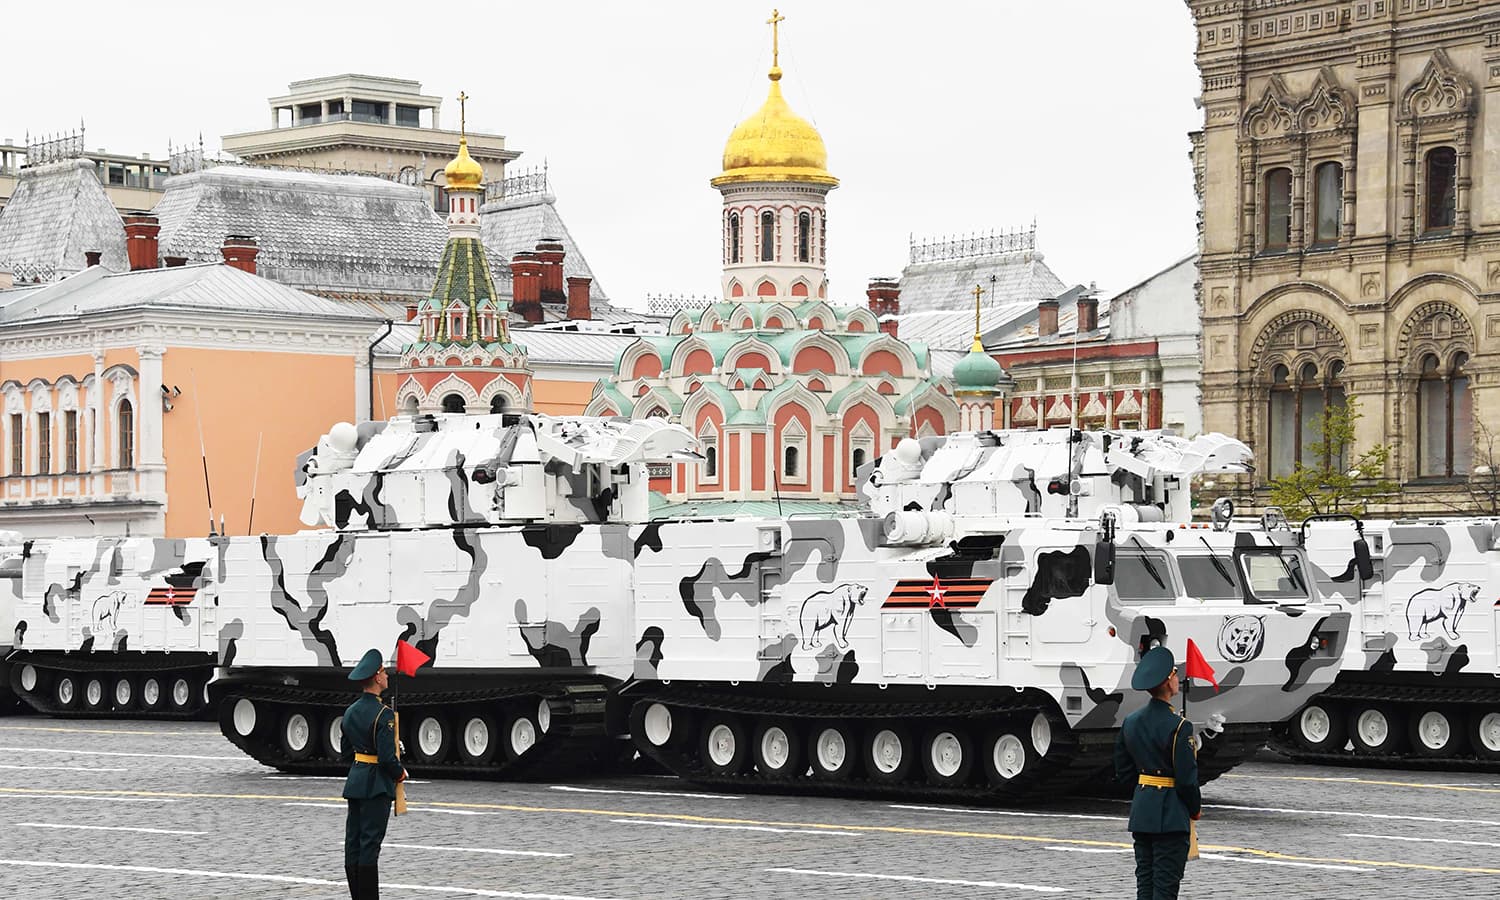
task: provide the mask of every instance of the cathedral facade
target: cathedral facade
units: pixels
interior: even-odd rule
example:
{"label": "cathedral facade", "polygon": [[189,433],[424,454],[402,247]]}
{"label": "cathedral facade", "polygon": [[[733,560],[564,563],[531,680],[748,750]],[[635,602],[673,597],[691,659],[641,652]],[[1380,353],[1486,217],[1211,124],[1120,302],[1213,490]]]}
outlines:
{"label": "cathedral facade", "polygon": [[1357,402],[1356,454],[1383,442],[1392,447],[1386,475],[1403,486],[1392,512],[1462,509],[1471,479],[1491,465],[1488,436],[1500,430],[1500,233],[1500,8],[1477,0],[1298,0],[1277,3],[1188,0],[1196,22],[1205,127],[1192,136],[1196,182],[1201,204],[1201,289],[1204,428],[1238,435],[1257,451],[1257,484],[1314,463],[1322,411],[1330,404]]}

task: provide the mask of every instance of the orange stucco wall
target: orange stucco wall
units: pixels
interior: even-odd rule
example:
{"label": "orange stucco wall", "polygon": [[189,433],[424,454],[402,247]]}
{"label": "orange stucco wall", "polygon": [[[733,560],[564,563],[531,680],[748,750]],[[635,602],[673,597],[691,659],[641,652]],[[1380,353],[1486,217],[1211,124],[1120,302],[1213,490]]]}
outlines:
{"label": "orange stucco wall", "polygon": [[[184,395],[163,418],[163,448],[167,466],[168,507],[164,534],[170,537],[200,536],[207,532],[208,510],[199,444],[197,416],[201,415],[216,517],[222,514],[229,534],[247,534],[252,485],[256,488],[254,532],[288,533],[302,527],[298,519],[301,504],[294,491],[293,471],[296,455],[310,448],[336,421],[354,421],[354,358],[346,356],[213,350],[170,347],[163,358],[164,383],[181,387]],[[256,482],[257,441],[263,439]]]}
{"label": "orange stucco wall", "polygon": [[595,382],[591,381],[577,381],[547,380],[532,378],[532,391],[534,411],[552,415],[582,415],[591,398]]}
{"label": "orange stucco wall", "polygon": [[[86,402],[81,387],[85,379],[93,375],[95,371],[93,357],[89,354],[71,355],[6,361],[0,359],[0,384],[15,380],[25,392],[30,382],[39,378],[54,386],[62,376],[69,376],[80,384],[79,405],[84,406]],[[139,371],[139,354],[133,349],[117,348],[106,350],[101,371],[107,371],[115,365],[125,365]],[[60,472],[63,464],[62,433],[62,418],[54,395],[53,406],[54,411],[52,467],[54,472]],[[22,475],[34,472],[38,463],[32,441],[28,440],[25,448]],[[105,449],[106,468],[112,465],[113,438],[106,432]],[[0,475],[7,471],[10,450],[8,446],[2,449],[6,456],[5,461],[0,463]],[[113,398],[112,388],[105,387],[104,397],[107,403]],[[88,435],[79,434],[80,445],[89,439]],[[28,390],[27,409],[32,409]],[[81,450],[81,457],[88,459],[87,453]],[[139,428],[139,414],[136,419]]]}

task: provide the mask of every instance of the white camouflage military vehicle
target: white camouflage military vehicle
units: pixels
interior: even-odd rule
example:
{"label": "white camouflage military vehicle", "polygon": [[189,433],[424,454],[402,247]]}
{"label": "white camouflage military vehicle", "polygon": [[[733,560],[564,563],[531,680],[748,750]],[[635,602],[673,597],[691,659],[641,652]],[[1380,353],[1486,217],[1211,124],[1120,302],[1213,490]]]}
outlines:
{"label": "white camouflage military vehicle", "polygon": [[218,630],[212,592],[203,592],[205,567],[215,551],[208,539],[174,540],[139,538],[67,538],[24,542],[10,564],[14,577],[5,580],[19,592],[14,604],[13,646],[7,658],[7,684],[15,695],[38,711],[55,716],[188,718],[202,713],[206,702],[205,687],[213,675],[218,645]]}
{"label": "white camouflage military vehicle", "polygon": [[1269,538],[1187,525],[1188,481],[1195,472],[1241,468],[1250,455],[1244,445],[1217,435],[1189,441],[1153,433],[1131,435],[1057,432],[984,432],[902,442],[878,462],[867,486],[871,514],[866,517],[757,519],[652,523],[635,542],[635,626],[640,633],[633,683],[626,686],[632,736],[641,749],[681,776],[704,782],[801,790],[889,790],[939,797],[1022,799],[1108,783],[1112,745],[1123,717],[1147,699],[1127,686],[1140,653],[1161,642],[1182,658],[1191,638],[1218,672],[1219,692],[1194,691],[1188,714],[1207,736],[1199,761],[1205,781],[1223,772],[1263,744],[1273,727],[1333,681],[1347,634],[1349,614],[1319,599],[1303,553]]}
{"label": "white camouflage military vehicle", "polygon": [[[1289,721],[1276,746],[1297,757],[1316,761],[1398,762],[1405,767],[1421,763],[1449,768],[1500,768],[1500,560],[1500,520],[1488,518],[1354,522],[1347,518],[1309,521],[1300,529],[1272,528],[1284,541],[1305,546],[1323,593],[1351,612],[1353,624],[1341,671],[1331,689],[1310,701]],[[1350,540],[1361,532],[1373,558],[1373,577],[1362,578],[1350,555]]]}
{"label": "white camouflage military vehicle", "polygon": [[16,630],[16,609],[20,601],[21,556],[22,548],[20,533],[11,531],[0,531],[0,714],[13,711],[19,702],[9,685],[8,666],[5,659],[11,651]]}

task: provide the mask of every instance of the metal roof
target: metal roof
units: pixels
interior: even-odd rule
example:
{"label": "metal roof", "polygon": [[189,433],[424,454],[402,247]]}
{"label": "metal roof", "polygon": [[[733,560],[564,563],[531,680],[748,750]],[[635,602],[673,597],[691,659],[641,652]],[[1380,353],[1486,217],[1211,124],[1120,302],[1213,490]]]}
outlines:
{"label": "metal roof", "polygon": [[85,252],[100,251],[102,264],[118,271],[128,267],[123,223],[96,176],[93,162],[87,159],[74,159],[19,170],[15,192],[0,212],[0,267],[13,271],[18,282],[38,277],[43,281],[87,266]]}
{"label": "metal roof", "polygon": [[1037,301],[1057,296],[1067,287],[1045,264],[1041,252],[1027,251],[979,255],[910,264],[903,271],[900,281],[900,299],[902,315],[933,310],[968,310],[972,316],[974,286],[985,288],[981,306],[998,309],[1015,305],[1034,306]]}

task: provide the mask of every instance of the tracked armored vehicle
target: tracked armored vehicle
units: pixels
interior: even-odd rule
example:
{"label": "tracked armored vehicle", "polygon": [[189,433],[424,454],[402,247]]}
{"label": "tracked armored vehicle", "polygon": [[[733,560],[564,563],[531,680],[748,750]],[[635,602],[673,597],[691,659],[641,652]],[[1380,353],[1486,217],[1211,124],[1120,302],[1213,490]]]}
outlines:
{"label": "tracked armored vehicle", "polygon": [[19,706],[19,700],[10,688],[8,664],[4,661],[12,649],[12,642],[16,633],[16,608],[20,601],[21,555],[22,548],[20,533],[4,530],[0,535],[0,714],[13,713]]}
{"label": "tracked armored vehicle", "polygon": [[1332,683],[1347,637],[1349,614],[1319,598],[1302,551],[1268,537],[1187,525],[1189,478],[1200,471],[1241,470],[1250,456],[1243,444],[1217,435],[1190,442],[1163,435],[1053,432],[966,433],[899,443],[868,478],[869,516],[834,519],[771,519],[653,524],[636,543],[636,680],[621,692],[630,705],[630,731],[641,750],[683,777],[710,784],[802,791],[888,791],[942,798],[1025,800],[1108,783],[1113,742],[1123,717],[1147,700],[1127,684],[1142,652],[1163,643],[1182,657],[1191,638],[1219,673],[1218,693],[1194,692],[1188,714],[1205,737],[1199,761],[1205,781],[1225,771],[1262,745],[1274,726]]}
{"label": "tracked armored vehicle", "polygon": [[[14,604],[13,647],[6,658],[6,684],[14,694],[37,711],[54,716],[188,718],[203,714],[207,700],[205,687],[213,675],[219,638],[212,592],[203,593],[204,571],[215,551],[210,540],[161,540],[145,538],[69,538],[24,542],[9,564],[10,578],[0,580],[0,590],[8,584],[18,592]],[[0,560],[0,575],[7,574],[6,563]]]}
{"label": "tracked armored vehicle", "polygon": [[[1278,734],[1276,748],[1303,760],[1500,770],[1500,565],[1500,520],[1475,518],[1356,522],[1346,519],[1308,521],[1302,528],[1272,527],[1271,532],[1290,544],[1305,546],[1323,593],[1344,606],[1354,618],[1341,672],[1330,689],[1307,703]],[[1350,556],[1350,539],[1361,534],[1373,558],[1373,571],[1363,579]]]}

